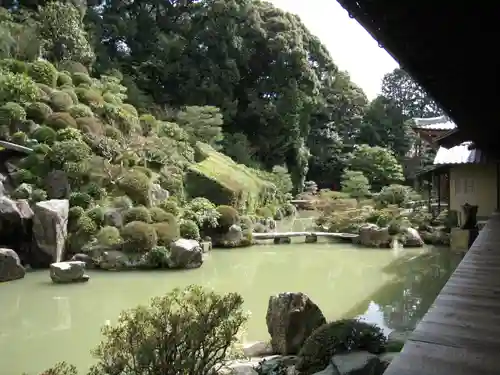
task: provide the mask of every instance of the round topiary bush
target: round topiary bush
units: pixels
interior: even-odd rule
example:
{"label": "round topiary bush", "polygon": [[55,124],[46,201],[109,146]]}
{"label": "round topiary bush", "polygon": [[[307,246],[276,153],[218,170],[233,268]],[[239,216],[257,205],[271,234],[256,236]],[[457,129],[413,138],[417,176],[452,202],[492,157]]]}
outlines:
{"label": "round topiary bush", "polygon": [[118,184],[119,188],[137,204],[148,206],[150,205],[150,198],[149,194],[151,185],[151,181],[149,177],[143,173],[138,171],[130,171],[125,173],[122,180],[120,180]]}
{"label": "round topiary bush", "polygon": [[58,166],[61,167],[69,162],[80,162],[89,158],[91,154],[91,150],[89,146],[85,143],[81,141],[77,140],[68,140],[66,141],[56,142],[53,146],[51,151],[48,156],[51,162],[52,162]]}
{"label": "round topiary bush", "polygon": [[157,234],[157,241],[159,246],[169,247],[172,242],[180,238],[180,229],[178,223],[175,222],[171,223],[166,222],[157,223],[153,224]]}
{"label": "round topiary bush", "polygon": [[84,192],[91,196],[94,200],[100,200],[106,197],[107,193],[105,189],[100,186],[96,182],[92,182],[90,183],[84,187]]}
{"label": "round topiary bush", "polygon": [[162,208],[158,207],[154,207],[149,210],[149,211],[151,215],[151,219],[153,223],[166,222],[175,222],[176,220],[175,216],[163,210]]}
{"label": "round topiary bush", "polygon": [[57,86],[62,86],[67,85],[71,86],[74,84],[70,75],[64,72],[59,72],[57,76]]}
{"label": "round topiary bush", "polygon": [[121,196],[114,198],[112,202],[111,201],[111,206],[119,210],[127,210],[133,207],[133,201],[127,196]]}
{"label": "round topiary bush", "polygon": [[50,96],[51,103],[51,107],[54,111],[59,112],[66,112],[74,104],[73,100],[69,94],[65,92],[61,91],[54,91]]}
{"label": "round topiary bush", "polygon": [[91,235],[97,232],[98,228],[98,227],[94,220],[88,216],[84,214],[77,220],[76,227],[76,231],[86,235]]}
{"label": "round topiary bush", "polygon": [[82,84],[86,84],[90,86],[92,86],[92,84],[93,82],[91,77],[87,74],[80,72],[74,72],[72,76],[72,81],[75,86],[78,86]]}
{"label": "round topiary bush", "polygon": [[61,87],[61,91],[65,93],[70,96],[74,105],[78,104],[79,102],[78,98],[73,88],[65,87]]}
{"label": "round topiary bush", "polygon": [[12,73],[22,74],[26,74],[28,68],[26,63],[25,62],[14,59],[8,58],[9,59],[4,59],[0,60],[0,69],[3,69],[8,71]]}
{"label": "round topiary bush", "polygon": [[156,119],[153,115],[149,114],[144,114],[139,117],[141,127],[143,135],[147,136],[157,131],[158,125],[158,123]]}
{"label": "round topiary bush", "polygon": [[80,192],[74,192],[70,194],[70,198],[69,201],[70,207],[74,207],[77,206],[82,208],[83,209],[88,209],[92,203],[93,201],[90,195]]}
{"label": "round topiary bush", "polygon": [[78,87],[74,90],[80,102],[87,105],[92,106],[90,107],[100,106],[104,103],[103,99],[100,93],[94,90],[82,87]]}
{"label": "round topiary bush", "polygon": [[83,133],[87,134],[96,135],[98,136],[103,135],[103,125],[99,118],[93,117],[81,117],[76,119],[77,126]]}
{"label": "round topiary bush", "polygon": [[44,84],[50,87],[56,87],[57,81],[58,73],[55,67],[50,62],[43,60],[38,60],[33,62],[28,65],[28,74],[35,82],[39,83]]}
{"label": "round topiary bush", "polygon": [[182,220],[180,224],[180,234],[182,238],[198,240],[200,237],[200,233],[199,228],[196,223],[192,220]]}
{"label": "round topiary bush", "polygon": [[60,130],[56,132],[57,140],[58,141],[65,141],[72,140],[82,142],[82,136],[81,132],[77,129],[73,128],[66,128]]}
{"label": "round topiary bush", "polygon": [[121,105],[121,108],[127,112],[129,114],[137,118],[139,117],[137,110],[133,105],[126,103],[125,103]]}
{"label": "round topiary bush", "polygon": [[51,107],[44,103],[39,102],[36,102],[29,104],[27,108],[26,109],[26,117],[40,124],[42,124],[46,121],[49,116],[53,111],[52,111]]}
{"label": "round topiary bush", "polygon": [[32,79],[23,74],[17,74],[4,71],[0,75],[0,103],[10,102],[9,101],[23,104],[36,101],[41,97],[40,90]]}
{"label": "round topiary bush", "polygon": [[256,214],[261,217],[266,218],[273,218],[273,212],[267,207],[261,207],[256,210]]}
{"label": "round topiary bush", "polygon": [[219,212],[220,216],[218,219],[218,225],[220,228],[227,229],[233,225],[238,223],[239,221],[239,215],[237,211],[233,207],[225,205],[222,205],[217,207],[217,211]]}
{"label": "round topiary bush", "polygon": [[28,141],[28,137],[24,132],[20,131],[18,131],[11,136],[11,142],[21,145],[26,145]]}
{"label": "round topiary bush", "polygon": [[46,121],[46,125],[56,130],[64,129],[70,127],[77,128],[77,123],[75,119],[68,113],[64,112],[54,112],[48,116]]}
{"label": "round topiary bush", "polygon": [[139,221],[135,221],[127,224],[122,228],[121,235],[124,241],[124,251],[135,253],[144,253],[149,251],[153,249],[157,244],[157,236],[155,228],[151,225],[144,222]]}
{"label": "round topiary bush", "polygon": [[124,213],[123,218],[123,222],[126,224],[135,221],[141,221],[147,223],[151,223],[152,221],[151,215],[149,210],[146,207],[142,206],[137,206],[139,207],[134,207],[129,209]]}
{"label": "round topiary bush", "polygon": [[0,107],[0,124],[8,126],[10,130],[14,132],[17,130],[18,126],[22,121],[26,119],[26,112],[23,107],[16,103],[12,102],[9,102]]}
{"label": "round topiary bush", "polygon": [[57,134],[56,131],[51,128],[47,126],[41,126],[33,132],[32,137],[34,139],[41,143],[44,143],[48,145],[53,145],[57,138]]}
{"label": "round topiary bush", "polygon": [[71,116],[76,119],[81,118],[90,117],[90,118],[94,117],[94,115],[91,108],[84,104],[78,104],[71,106],[68,111]]}
{"label": "round topiary bush", "polygon": [[94,207],[85,214],[92,219],[96,224],[99,228],[103,225],[105,216],[103,207]]}
{"label": "round topiary bush", "polygon": [[122,104],[121,103],[121,100],[115,95],[113,93],[107,92],[103,94],[103,100],[107,103],[118,105]]}
{"label": "round topiary bush", "polygon": [[123,240],[120,234],[120,232],[117,228],[110,226],[105,226],[97,233],[96,238],[98,244],[105,246],[112,246],[120,244]]}
{"label": "round topiary bush", "polygon": [[80,218],[84,215],[84,210],[82,207],[78,206],[74,206],[69,209],[68,220],[68,230],[72,231],[76,231],[77,229],[77,223]]}
{"label": "round topiary bush", "polygon": [[297,211],[296,208],[293,204],[288,202],[289,203],[285,203],[282,208],[285,215],[286,216],[291,216],[295,215]]}
{"label": "round topiary bush", "polygon": [[104,129],[104,134],[108,137],[115,140],[119,141],[123,139],[123,135],[120,130],[110,125],[106,125]]}
{"label": "round topiary bush", "polygon": [[242,230],[252,230],[254,224],[250,217],[246,216],[240,216],[239,221]]}
{"label": "round topiary bush", "polygon": [[173,216],[178,217],[180,213],[180,209],[176,201],[169,199],[168,199],[164,201],[159,205],[165,212],[171,213]]}

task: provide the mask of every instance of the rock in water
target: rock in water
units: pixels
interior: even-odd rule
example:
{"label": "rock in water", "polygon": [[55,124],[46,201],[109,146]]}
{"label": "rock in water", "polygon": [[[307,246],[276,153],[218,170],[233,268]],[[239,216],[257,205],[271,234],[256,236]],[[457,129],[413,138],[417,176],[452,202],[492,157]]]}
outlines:
{"label": "rock in water", "polygon": [[50,266],[50,277],[54,283],[66,283],[85,282],[89,280],[89,276],[85,274],[85,262],[81,261],[68,261],[66,262],[62,262],[52,263]]}
{"label": "rock in water", "polygon": [[270,297],[266,316],[266,320],[268,331],[271,336],[271,343],[274,353],[284,355],[297,354],[305,341],[315,329],[326,323],[326,319],[320,309],[309,297],[302,293],[280,293],[282,294]]}
{"label": "rock in water", "polygon": [[69,201],[65,199],[61,200],[53,199],[36,203],[34,207],[33,230],[33,234],[37,244],[40,249],[51,256],[54,262],[58,262],[62,260],[67,233],[67,228],[69,208]]}
{"label": "rock in water", "polygon": [[381,361],[377,355],[364,351],[357,352],[354,352],[335,355],[332,359],[331,362],[337,371],[335,374],[342,375],[380,375],[384,372],[381,366]]}
{"label": "rock in water", "polygon": [[424,242],[421,237],[419,233],[416,229],[412,228],[406,228],[403,234],[402,242],[403,242],[404,247],[422,247],[424,246]]}
{"label": "rock in water", "polygon": [[4,248],[0,248],[0,282],[10,281],[22,278],[25,276],[25,270],[20,261],[19,257],[15,251],[10,249]]}
{"label": "rock in water", "polygon": [[189,239],[179,239],[171,243],[170,250],[170,257],[169,268],[183,268],[187,269],[200,267],[203,263],[203,251],[198,241]]}

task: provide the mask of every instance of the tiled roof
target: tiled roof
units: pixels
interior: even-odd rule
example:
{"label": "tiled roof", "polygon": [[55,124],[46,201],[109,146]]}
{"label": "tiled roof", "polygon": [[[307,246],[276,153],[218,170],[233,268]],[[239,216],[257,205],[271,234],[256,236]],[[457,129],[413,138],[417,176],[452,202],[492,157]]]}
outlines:
{"label": "tiled roof", "polygon": [[443,147],[440,147],[435,157],[433,164],[436,165],[463,164],[479,164],[487,162],[484,152],[479,149],[475,148],[470,148],[471,142],[465,142],[461,144],[448,149]]}
{"label": "tiled roof", "polygon": [[415,129],[432,130],[452,130],[456,128],[456,124],[450,120],[447,116],[438,116],[440,117],[424,118],[414,118],[415,125],[414,127]]}

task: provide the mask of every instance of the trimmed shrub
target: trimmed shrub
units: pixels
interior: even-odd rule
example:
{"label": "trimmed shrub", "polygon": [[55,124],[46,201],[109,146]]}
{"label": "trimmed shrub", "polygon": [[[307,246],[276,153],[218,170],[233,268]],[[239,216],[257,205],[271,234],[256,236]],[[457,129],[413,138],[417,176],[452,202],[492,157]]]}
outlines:
{"label": "trimmed shrub", "polygon": [[254,224],[250,217],[246,216],[241,216],[240,219],[240,225],[243,231],[244,230],[252,230]]}
{"label": "trimmed shrub", "polygon": [[156,230],[157,236],[157,241],[159,246],[169,247],[172,242],[180,238],[180,230],[179,225],[175,222],[170,223],[166,222],[162,222],[153,224],[154,229]]}
{"label": "trimmed shrub", "polygon": [[77,123],[75,119],[68,113],[64,112],[54,112],[48,116],[46,121],[46,125],[56,130],[64,129],[70,127],[77,128]]}
{"label": "trimmed shrub", "polygon": [[90,195],[80,192],[74,192],[70,194],[70,198],[69,201],[70,207],[74,207],[76,206],[80,207],[84,209],[88,209],[92,203],[93,201]]}
{"label": "trimmed shrub", "polygon": [[80,118],[91,117],[91,119],[94,115],[91,108],[84,104],[77,104],[72,106],[71,106],[68,111],[71,116],[76,119]]}
{"label": "trimmed shrub", "polygon": [[151,217],[151,219],[153,223],[166,222],[175,222],[175,216],[170,213],[168,213],[161,208],[159,207],[153,207],[149,210]]}
{"label": "trimmed shrub", "polygon": [[81,73],[88,75],[88,70],[84,65],[79,62],[74,61],[70,60],[66,60],[59,63],[58,66],[61,71],[66,71],[64,72],[68,74]]}
{"label": "trimmed shrub", "polygon": [[39,83],[44,84],[50,87],[56,87],[57,81],[58,73],[56,69],[50,62],[42,60],[38,60],[33,62],[28,65],[28,74],[35,82]]}
{"label": "trimmed shrub", "polygon": [[120,196],[115,198],[114,198],[112,202],[111,203],[112,207],[116,208],[120,210],[125,210],[129,209],[133,207],[133,203],[131,199],[127,196]]}
{"label": "trimmed shrub", "polygon": [[148,206],[150,205],[150,200],[149,193],[151,185],[150,178],[142,172],[134,171],[130,171],[125,173],[122,180],[119,181],[119,188],[137,204]]}
{"label": "trimmed shrub", "polygon": [[97,136],[102,135],[103,135],[103,125],[99,118],[93,117],[81,117],[76,119],[77,126],[79,130],[86,134],[97,135]]}
{"label": "trimmed shrub", "polygon": [[37,202],[44,201],[48,199],[48,195],[47,194],[44,190],[40,189],[37,189],[33,190],[31,198],[32,202],[36,203]]}
{"label": "trimmed shrub", "polygon": [[29,138],[28,137],[24,132],[20,131],[18,131],[11,136],[11,142],[21,145],[26,145],[28,141]]}
{"label": "trimmed shrub", "polygon": [[94,200],[100,200],[106,197],[107,193],[105,189],[94,182],[90,183],[84,187],[84,192],[91,196]]}
{"label": "trimmed shrub", "polygon": [[125,225],[121,231],[121,235],[124,241],[124,251],[128,252],[137,253],[144,253],[149,251],[153,249],[157,244],[157,236],[156,231],[153,226],[144,222],[138,221],[134,221]]}
{"label": "trimmed shrub", "polygon": [[238,223],[239,221],[239,215],[238,213],[233,207],[225,205],[222,205],[217,207],[217,211],[219,212],[220,216],[218,219],[218,225],[220,228],[227,229],[233,225]]}
{"label": "trimmed shrub", "polygon": [[91,77],[87,74],[79,72],[75,72],[72,76],[72,81],[75,86],[78,86],[82,84],[86,84],[90,86],[92,86],[92,84],[93,82]]}
{"label": "trimmed shrub", "polygon": [[58,131],[57,130],[56,136],[57,134],[57,141],[68,141],[70,140],[82,142],[82,135],[78,129],[72,128],[65,128],[67,129],[62,129]]}
{"label": "trimmed shrub", "polygon": [[44,103],[39,102],[36,102],[29,104],[27,108],[26,109],[26,117],[40,124],[42,124],[48,119],[49,115],[53,112],[51,108],[51,107]]}
{"label": "trimmed shrub", "polygon": [[104,221],[104,211],[102,207],[94,207],[86,213],[96,224],[99,228],[100,227],[103,225]]}
{"label": "trimmed shrub", "polygon": [[25,62],[14,59],[8,58],[9,59],[4,59],[0,60],[0,69],[3,69],[8,71],[12,73],[23,74],[27,73],[27,69],[28,69],[27,65]]}
{"label": "trimmed shrub", "polygon": [[283,212],[285,216],[291,216],[295,215],[297,211],[295,206],[291,203],[285,203],[282,208]]}
{"label": "trimmed shrub", "polygon": [[63,166],[69,162],[75,162],[77,163],[89,158],[91,154],[91,150],[88,145],[83,142],[76,140],[68,140],[66,141],[56,142],[53,146],[51,151],[48,156],[51,162],[55,163],[58,166]]}
{"label": "trimmed shrub", "polygon": [[157,131],[158,125],[158,123],[155,117],[150,114],[144,114],[139,117],[141,127],[143,135],[147,136]]}
{"label": "trimmed shrub", "polygon": [[123,241],[120,232],[117,228],[110,226],[105,226],[97,233],[96,237],[97,241],[100,245],[107,246],[112,246],[120,244]]}
{"label": "trimmed shrub", "polygon": [[192,220],[182,220],[180,224],[180,234],[182,238],[199,240],[198,239],[200,238],[200,233],[199,228],[196,223]]}
{"label": "trimmed shrub", "polygon": [[40,90],[32,79],[23,74],[16,74],[4,71],[0,76],[0,103],[8,102],[10,101],[20,103],[22,104],[37,101],[41,96]]}
{"label": "trimmed shrub", "polygon": [[57,134],[56,131],[51,128],[47,126],[41,126],[33,132],[32,137],[34,139],[41,143],[44,143],[48,145],[53,145],[57,138]]}
{"label": "trimmed shrub", "polygon": [[0,124],[8,127],[8,133],[17,131],[19,126],[26,118],[26,112],[23,107],[16,103],[13,102],[9,102],[0,107]]}
{"label": "trimmed shrub", "polygon": [[59,72],[57,76],[57,86],[62,86],[67,85],[71,86],[74,84],[70,75],[64,72]]}
{"label": "trimmed shrub", "polygon": [[100,93],[94,90],[81,87],[78,87],[74,90],[77,96],[79,101],[84,104],[88,105],[92,107],[98,107],[102,106],[103,102],[103,99]]}
{"label": "trimmed shrub", "polygon": [[126,103],[125,103],[121,105],[121,108],[127,112],[129,114],[137,118],[139,117],[137,110],[133,105]]}
{"label": "trimmed shrub", "polygon": [[265,218],[273,218],[273,213],[270,208],[266,207],[259,207],[261,208],[257,208],[256,213],[259,216]]}
{"label": "trimmed shrub", "polygon": [[137,206],[139,207],[134,207],[127,210],[124,215],[123,218],[123,222],[126,224],[135,221],[139,221],[147,223],[151,223],[152,220],[150,212],[146,207],[142,206]]}
{"label": "trimmed shrub", "polygon": [[122,104],[121,103],[121,100],[114,95],[113,93],[107,92],[102,95],[104,101],[107,103],[118,105]]}
{"label": "trimmed shrub", "polygon": [[63,91],[55,91],[50,95],[51,105],[52,109],[57,112],[66,112],[72,106],[74,105],[73,100],[69,94]]}
{"label": "trimmed shrub", "polygon": [[178,217],[180,213],[180,209],[178,205],[174,200],[168,199],[167,199],[158,206],[166,212],[170,213],[176,217]]}
{"label": "trimmed shrub", "polygon": [[61,87],[61,91],[67,94],[71,97],[73,104],[75,104],[75,105],[79,103],[78,97],[72,87]]}
{"label": "trimmed shrub", "polygon": [[106,125],[104,129],[104,134],[108,137],[115,140],[119,141],[123,139],[123,135],[120,130],[110,125]]}

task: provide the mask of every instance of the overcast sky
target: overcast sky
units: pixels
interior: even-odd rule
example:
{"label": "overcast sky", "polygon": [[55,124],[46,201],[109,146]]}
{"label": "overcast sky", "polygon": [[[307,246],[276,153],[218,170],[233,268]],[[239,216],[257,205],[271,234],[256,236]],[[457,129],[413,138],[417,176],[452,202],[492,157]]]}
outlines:
{"label": "overcast sky", "polygon": [[377,42],[355,20],[350,18],[345,10],[340,6],[336,0],[268,0],[276,6],[299,16],[308,29],[321,40],[328,49],[335,62],[340,69],[348,71],[352,80],[364,90],[369,99],[373,99],[380,91],[382,76],[399,66],[384,49],[379,47]]}

